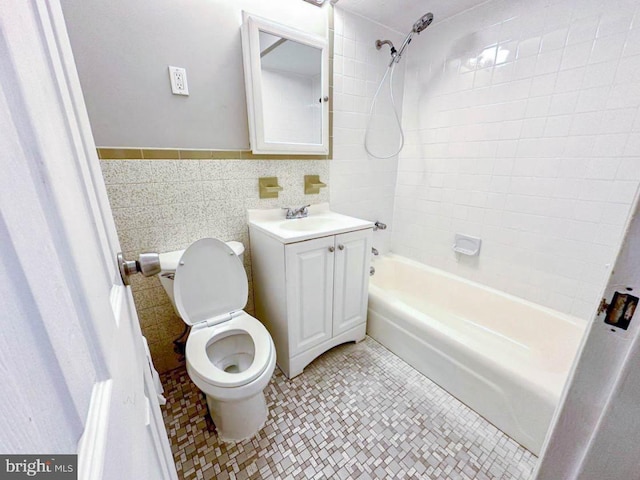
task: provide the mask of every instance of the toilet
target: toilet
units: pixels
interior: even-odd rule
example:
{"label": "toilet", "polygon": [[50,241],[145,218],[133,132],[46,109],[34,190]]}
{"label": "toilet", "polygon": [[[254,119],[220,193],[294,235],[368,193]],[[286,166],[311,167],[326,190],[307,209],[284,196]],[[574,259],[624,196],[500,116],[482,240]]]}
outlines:
{"label": "toilet", "polygon": [[185,250],[160,254],[161,271],[160,279],[178,315],[192,328],[187,341],[185,354],[188,374],[193,382],[206,396],[210,414],[221,439],[228,441],[240,441],[254,436],[265,424],[268,412],[263,391],[266,387],[275,369],[276,356],[275,347],[270,335],[261,322],[243,311],[248,298],[248,282],[241,258],[245,247],[239,242],[226,243],[212,238],[204,238],[193,243]]}

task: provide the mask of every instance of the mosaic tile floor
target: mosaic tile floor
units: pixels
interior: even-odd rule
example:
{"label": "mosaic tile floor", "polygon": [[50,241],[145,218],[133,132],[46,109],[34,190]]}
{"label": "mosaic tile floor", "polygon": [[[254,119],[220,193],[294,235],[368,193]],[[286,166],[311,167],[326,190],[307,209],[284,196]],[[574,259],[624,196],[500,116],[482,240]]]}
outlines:
{"label": "mosaic tile floor", "polygon": [[234,445],[220,442],[208,417],[206,403],[201,393],[190,381],[185,369],[177,369],[162,376],[168,402],[163,411],[180,479],[371,479],[375,478],[458,479],[529,479],[537,458],[368,336],[361,344],[347,344],[337,347],[318,358],[297,378],[289,380],[277,369],[265,392],[269,409],[267,425],[252,439]]}

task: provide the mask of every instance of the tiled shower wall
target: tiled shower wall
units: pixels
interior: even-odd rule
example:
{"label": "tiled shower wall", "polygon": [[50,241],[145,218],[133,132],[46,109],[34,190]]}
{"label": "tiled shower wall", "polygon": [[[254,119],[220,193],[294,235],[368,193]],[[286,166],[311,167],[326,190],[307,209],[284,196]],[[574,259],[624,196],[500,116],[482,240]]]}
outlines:
{"label": "tiled shower wall", "polygon": [[[621,240],[623,230],[640,178],[640,4],[636,1],[553,1],[547,0],[515,1],[495,0],[432,26],[413,42],[408,59],[403,120],[409,142],[400,156],[395,204],[393,251],[553,308],[587,319],[591,316]],[[451,249],[455,231],[483,238],[480,257],[457,258]]]}
{"label": "tiled shower wall", "polygon": [[[325,160],[102,160],[101,164],[121,246],[127,258],[135,258],[141,252],[163,252],[185,248],[198,238],[213,237],[225,241],[236,240],[242,242],[246,248],[244,260],[249,282],[249,298],[246,310],[253,313],[253,292],[251,280],[251,264],[246,212],[250,208],[273,208],[287,206],[329,202],[329,188],[322,189],[319,195],[304,195],[304,175],[318,174],[322,180],[329,177],[329,162]],[[143,332],[149,343],[155,366],[161,373],[179,366],[172,342],[184,330],[184,324],[175,313],[157,277],[145,278],[137,274],[132,279],[132,289]],[[278,199],[258,199],[258,177],[276,175],[283,189]]]}
{"label": "tiled shower wall", "polygon": [[[333,160],[331,164],[331,207],[338,212],[375,221],[379,220],[388,224],[389,230],[377,231],[374,236],[374,246],[383,252],[388,249],[392,227],[393,207],[398,157],[388,159],[370,159],[364,148],[364,139],[370,106],[376,89],[384,73],[390,58],[388,46],[379,51],[375,47],[375,39],[391,39],[396,46],[402,41],[402,35],[383,26],[340,9],[338,4],[334,11],[334,75]],[[389,152],[388,147],[397,145],[398,133],[391,111],[387,85],[380,96],[373,125],[376,129],[371,139],[380,157]],[[402,108],[403,77],[404,67],[400,62],[394,82],[398,109]]]}

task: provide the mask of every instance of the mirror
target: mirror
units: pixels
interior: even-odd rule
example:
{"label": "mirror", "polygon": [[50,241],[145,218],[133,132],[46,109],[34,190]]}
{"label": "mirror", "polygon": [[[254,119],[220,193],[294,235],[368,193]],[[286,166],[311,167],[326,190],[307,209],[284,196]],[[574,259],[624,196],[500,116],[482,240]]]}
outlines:
{"label": "mirror", "polygon": [[244,12],[243,32],[243,51],[251,149],[256,154],[324,154],[328,153],[328,117],[329,113],[328,94],[328,46],[326,40],[320,37],[296,30]]}

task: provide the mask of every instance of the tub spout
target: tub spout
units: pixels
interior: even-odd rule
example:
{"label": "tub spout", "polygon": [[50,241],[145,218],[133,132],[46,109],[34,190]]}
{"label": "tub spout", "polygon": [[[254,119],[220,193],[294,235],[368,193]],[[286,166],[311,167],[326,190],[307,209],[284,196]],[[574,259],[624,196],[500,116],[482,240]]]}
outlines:
{"label": "tub spout", "polygon": [[374,224],[374,231],[378,230],[385,230],[387,227],[387,225],[379,221],[376,221]]}

